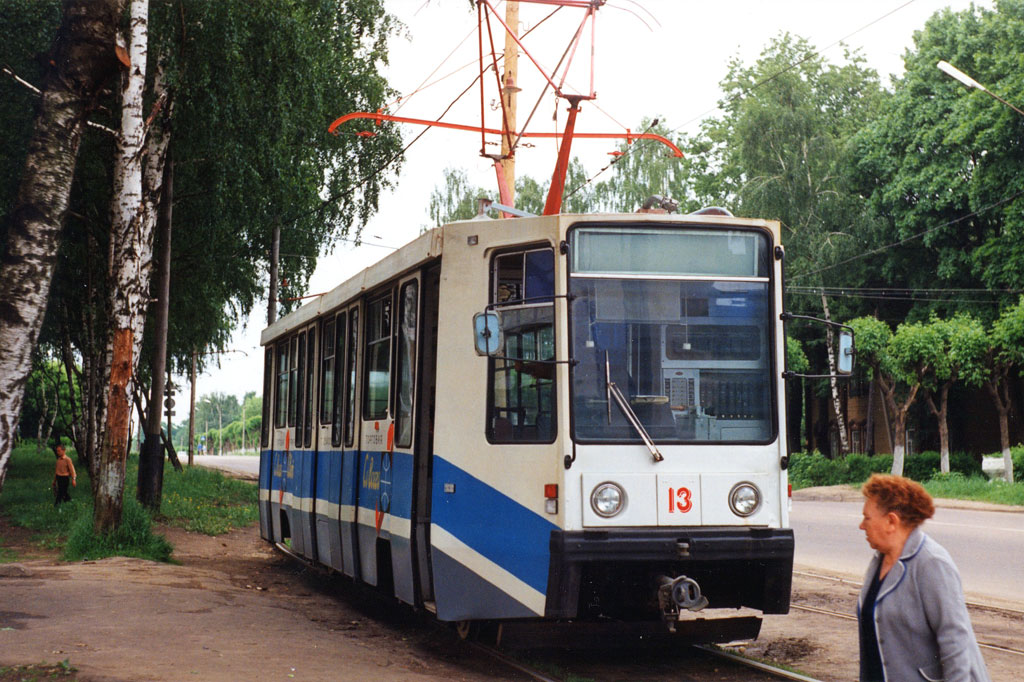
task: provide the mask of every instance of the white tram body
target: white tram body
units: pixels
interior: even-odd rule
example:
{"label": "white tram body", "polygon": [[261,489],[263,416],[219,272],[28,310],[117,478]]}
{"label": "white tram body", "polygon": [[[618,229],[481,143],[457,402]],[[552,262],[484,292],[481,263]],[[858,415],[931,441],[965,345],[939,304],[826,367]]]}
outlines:
{"label": "white tram body", "polygon": [[789,608],[793,550],[786,469],[780,236],[777,222],[708,215],[562,215],[531,218],[463,221],[436,228],[264,330],[265,370],[260,486],[261,536],[307,559],[389,591],[400,601],[434,611],[444,621],[516,620],[696,623],[694,632],[741,609],[784,614]]}

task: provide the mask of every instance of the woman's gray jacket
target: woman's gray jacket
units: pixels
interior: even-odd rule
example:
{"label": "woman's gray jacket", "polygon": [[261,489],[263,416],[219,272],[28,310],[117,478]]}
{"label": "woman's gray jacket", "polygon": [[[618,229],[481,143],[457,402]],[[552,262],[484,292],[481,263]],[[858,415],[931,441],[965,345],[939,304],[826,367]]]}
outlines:
{"label": "woman's gray jacket", "polygon": [[[875,601],[874,618],[881,659],[887,682],[937,681],[956,682],[990,682],[967,611],[958,571],[948,552],[917,527],[907,539],[900,558],[884,578]],[[882,559],[881,553],[876,553],[868,568],[858,603],[857,613],[860,618],[865,595]],[[862,656],[866,642],[860,641]]]}

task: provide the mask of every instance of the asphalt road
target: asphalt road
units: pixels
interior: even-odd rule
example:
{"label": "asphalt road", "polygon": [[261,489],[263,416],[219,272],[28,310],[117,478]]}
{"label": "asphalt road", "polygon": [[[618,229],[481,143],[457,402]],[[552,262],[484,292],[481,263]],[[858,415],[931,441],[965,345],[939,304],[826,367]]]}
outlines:
{"label": "asphalt road", "polygon": [[[948,550],[959,568],[966,596],[970,600],[985,602],[1012,602],[1024,606],[1024,513],[940,508],[933,518],[925,522],[923,530]],[[791,522],[796,538],[795,562],[797,569],[829,571],[861,581],[872,552],[859,527],[862,502],[843,502],[795,500],[791,514]]]}
{"label": "asphalt road", "polygon": [[[193,460],[195,465],[229,472],[246,479],[257,481],[259,476],[259,465],[260,459],[258,455],[224,455],[220,456],[212,455],[194,455]],[[179,458],[184,465],[187,461],[187,455],[180,455]]]}

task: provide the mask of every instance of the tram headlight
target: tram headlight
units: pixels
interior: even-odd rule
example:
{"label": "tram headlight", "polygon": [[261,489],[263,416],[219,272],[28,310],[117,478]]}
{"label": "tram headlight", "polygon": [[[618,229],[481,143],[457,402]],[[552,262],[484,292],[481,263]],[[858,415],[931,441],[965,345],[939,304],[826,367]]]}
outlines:
{"label": "tram headlight", "polygon": [[761,502],[761,494],[758,488],[754,484],[747,482],[742,482],[735,485],[729,493],[729,506],[733,513],[741,517],[746,517],[750,516],[756,512],[760,506]]}
{"label": "tram headlight", "polygon": [[604,518],[608,518],[613,517],[622,511],[625,505],[626,499],[625,491],[617,484],[613,482],[604,482],[595,487],[592,492],[590,498],[591,507],[596,514]]}

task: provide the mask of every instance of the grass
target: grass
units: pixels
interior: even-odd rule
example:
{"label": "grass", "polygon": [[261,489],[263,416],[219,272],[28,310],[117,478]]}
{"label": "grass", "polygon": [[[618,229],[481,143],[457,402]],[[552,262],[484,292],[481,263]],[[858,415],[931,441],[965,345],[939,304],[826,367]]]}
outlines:
{"label": "grass", "polygon": [[[904,467],[904,475],[921,482],[933,497],[967,500],[1019,506],[1024,506],[1024,480],[1019,476],[1024,468],[1024,453],[1017,452],[1019,446],[1015,449],[1014,460],[1015,483],[989,479],[981,473],[981,466],[977,459],[963,453],[952,453],[950,460],[952,472],[945,474],[939,472],[939,455],[936,451],[907,456]],[[852,454],[842,458],[830,459],[816,453],[793,453],[790,460],[789,479],[795,490],[813,486],[850,485],[858,488],[873,472],[888,473],[892,468],[892,455],[867,456],[862,454]]]}
{"label": "grass", "polygon": [[1000,504],[1024,506],[1024,483],[1009,483],[1005,481],[995,480],[990,481],[983,477],[966,477],[955,472],[948,474],[941,474],[922,484],[933,497],[980,501]]}
{"label": "grass", "polygon": [[196,467],[188,468],[182,473],[175,472],[168,464],[164,477],[161,519],[171,525],[179,526],[191,531],[212,535],[222,534],[236,528],[245,527],[258,521],[257,488],[251,483],[229,478],[217,471]]}
{"label": "grass", "polygon": [[13,562],[18,560],[18,556],[16,552],[7,548],[0,546],[0,564]]}
{"label": "grass", "polygon": [[[46,548],[61,550],[65,560],[95,559],[112,556],[125,556],[168,561],[172,548],[163,537],[152,532],[151,523],[157,521],[210,535],[216,535],[250,525],[258,519],[257,490],[253,484],[227,478],[218,472],[193,467],[178,474],[168,463],[164,472],[162,505],[159,514],[152,515],[136,501],[137,459],[133,457],[128,460],[121,527],[109,536],[98,536],[92,530],[93,509],[88,471],[76,461],[79,486],[71,489],[72,500],[54,508],[51,484],[55,457],[50,449],[37,454],[34,443],[26,443],[14,450],[4,488],[0,496],[0,514],[8,517],[12,523],[36,531],[33,541]],[[14,560],[13,552],[0,547],[0,561]]]}
{"label": "grass", "polygon": [[56,664],[23,665],[6,667],[0,667],[0,682],[42,682],[46,680],[76,680],[78,671],[70,663],[68,658]]}

